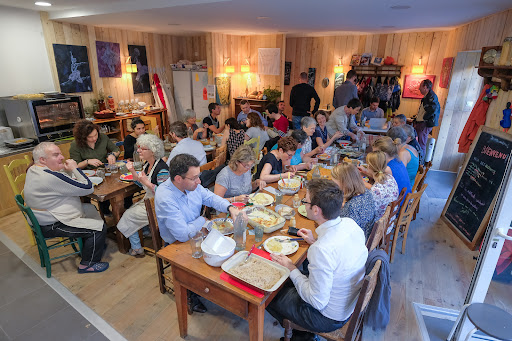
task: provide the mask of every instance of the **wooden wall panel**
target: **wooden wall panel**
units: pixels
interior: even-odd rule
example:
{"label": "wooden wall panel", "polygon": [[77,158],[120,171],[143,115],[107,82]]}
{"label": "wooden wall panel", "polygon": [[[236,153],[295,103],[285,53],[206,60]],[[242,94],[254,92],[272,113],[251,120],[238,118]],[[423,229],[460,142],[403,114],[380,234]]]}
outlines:
{"label": "wooden wall panel", "polygon": [[[193,61],[206,60],[206,35],[198,36],[184,37],[131,31],[66,23],[49,20],[47,13],[41,11],[41,17],[47,50],[55,86],[59,89],[59,85],[52,44],[87,45],[93,92],[78,93],[81,97],[85,107],[89,106],[90,100],[96,97],[101,88],[108,95],[112,95],[116,101],[136,98],[147,103],[154,103],[152,93],[134,94],[132,84],[131,75],[125,73],[125,63],[128,56],[128,45],[145,45],[149,68],[158,68],[172,85],[172,74],[170,64],[175,63],[181,59],[187,59]],[[122,70],[123,74],[121,78],[103,78],[98,76],[98,66],[96,52],[96,40],[100,41],[115,42],[120,44]]]}

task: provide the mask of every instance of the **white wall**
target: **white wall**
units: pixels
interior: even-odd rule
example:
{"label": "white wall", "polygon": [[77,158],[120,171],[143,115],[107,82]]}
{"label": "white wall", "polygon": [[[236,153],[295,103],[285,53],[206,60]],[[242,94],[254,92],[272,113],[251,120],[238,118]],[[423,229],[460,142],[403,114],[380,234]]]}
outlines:
{"label": "white wall", "polygon": [[39,12],[29,10],[0,6],[0,96],[9,96],[18,94],[37,93],[44,91],[51,91],[55,90],[46,49]]}

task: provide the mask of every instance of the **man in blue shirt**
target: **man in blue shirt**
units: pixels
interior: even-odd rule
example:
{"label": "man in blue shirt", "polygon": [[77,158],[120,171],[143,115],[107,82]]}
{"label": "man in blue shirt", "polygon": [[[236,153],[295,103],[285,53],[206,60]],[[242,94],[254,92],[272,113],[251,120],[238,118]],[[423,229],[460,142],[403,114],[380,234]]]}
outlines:
{"label": "man in blue shirt", "polygon": [[336,88],[334,93],[333,104],[334,108],[339,108],[337,107],[345,106],[350,100],[354,98],[358,98],[358,95],[356,83],[357,75],[354,70],[350,70],[347,74],[346,81]]}
{"label": "man in blue shirt", "polygon": [[267,119],[263,117],[263,115],[259,112],[255,110],[251,109],[249,101],[245,100],[241,100],[243,101],[240,101],[240,107],[242,111],[238,114],[237,119],[238,122],[245,125],[246,119],[247,121],[247,116],[250,112],[254,112],[258,114],[260,117],[264,126],[267,127],[268,123]]}
{"label": "man in blue shirt", "polygon": [[370,106],[363,109],[361,115],[360,121],[360,125],[363,126],[365,121],[369,120],[372,118],[384,118],[384,111],[379,107],[380,99],[377,97],[372,97],[370,102]]}
{"label": "man in blue shirt", "polygon": [[[161,237],[166,243],[171,244],[177,241],[182,242],[186,242],[199,231],[201,231],[206,220],[201,214],[202,205],[215,208],[218,212],[229,212],[234,219],[239,211],[227,200],[206,189],[200,185],[201,182],[199,178],[200,168],[198,160],[193,156],[189,154],[179,154],[170,161],[169,166],[169,179],[159,186],[156,191],[155,198],[155,209]],[[206,308],[199,300],[197,296],[189,294],[189,311],[206,312]]]}

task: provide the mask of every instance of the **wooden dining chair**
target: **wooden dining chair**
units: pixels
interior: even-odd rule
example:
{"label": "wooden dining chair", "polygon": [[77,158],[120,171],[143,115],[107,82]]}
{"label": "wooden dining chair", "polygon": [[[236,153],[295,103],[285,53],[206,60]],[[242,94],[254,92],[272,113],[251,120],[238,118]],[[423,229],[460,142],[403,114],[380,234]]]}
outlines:
{"label": "wooden dining chair", "polygon": [[[4,170],[14,195],[18,195],[19,194],[23,196],[23,189],[25,181],[26,176],[26,172],[28,167],[32,161],[28,155],[26,155],[21,159],[16,159],[12,161],[7,165],[4,165]],[[25,223],[31,244],[32,245],[36,245],[36,240],[33,232],[26,220]]]}
{"label": "wooden dining chair", "polygon": [[406,188],[402,188],[402,189],[397,199],[389,204],[388,206],[390,209],[389,217],[384,231],[381,248],[385,250],[389,255],[389,247],[391,243],[391,234],[396,223],[396,219],[400,209],[400,204],[405,196]]}
{"label": "wooden dining chair", "polygon": [[369,253],[370,252],[382,244],[382,240],[384,237],[389,219],[390,211],[390,207],[388,206],[385,211],[384,215],[375,223],[371,233],[367,241],[366,245]]}
{"label": "wooden dining chair", "polygon": [[206,170],[214,170],[216,167],[216,160],[213,160],[201,166],[200,167],[200,172],[202,172]]}
{"label": "wooden dining chair", "polygon": [[259,154],[260,150],[259,148],[260,144],[260,136],[253,138],[244,142],[244,145],[250,145],[253,150],[254,151],[256,160],[260,159],[259,158]]}
{"label": "wooden dining chair", "polygon": [[[417,191],[418,189],[422,187],[426,179],[427,175],[428,172],[432,165],[432,162],[428,162],[423,166],[419,166],[423,168],[423,173],[419,179],[418,180],[418,175],[416,176],[415,183],[415,187],[413,187],[413,192]],[[412,220],[416,220],[416,216],[419,212],[420,204],[419,202],[413,214],[413,216]]]}
{"label": "wooden dining chair", "polygon": [[145,203],[149,224],[150,229],[152,237],[153,247],[155,251],[155,257],[157,269],[157,273],[159,282],[160,290],[162,294],[168,292],[174,296],[174,290],[172,277],[170,274],[166,274],[165,270],[169,268],[170,264],[164,264],[163,260],[158,255],[158,251],[162,249],[164,245],[164,243],[160,235],[155,210],[154,198],[146,198]]}
{"label": "wooden dining chair", "polygon": [[[362,338],[363,323],[365,314],[376,287],[379,272],[381,265],[381,260],[377,260],[373,268],[369,274],[364,277],[363,282],[356,304],[354,311],[345,325],[339,329],[328,333],[315,333],[318,335],[328,340],[337,341],[348,341],[361,340]],[[284,338],[285,341],[290,341],[292,336],[292,329],[304,331],[309,331],[284,318],[283,325],[285,329]]]}
{"label": "wooden dining chair", "polygon": [[403,203],[398,217],[394,226],[394,230],[392,233],[392,246],[390,256],[390,263],[392,263],[394,259],[394,256],[398,238],[403,238],[401,251],[402,255],[405,251],[406,242],[409,228],[414,213],[422,195],[427,187],[427,184],[423,184],[423,186],[417,192],[413,193],[408,193]]}

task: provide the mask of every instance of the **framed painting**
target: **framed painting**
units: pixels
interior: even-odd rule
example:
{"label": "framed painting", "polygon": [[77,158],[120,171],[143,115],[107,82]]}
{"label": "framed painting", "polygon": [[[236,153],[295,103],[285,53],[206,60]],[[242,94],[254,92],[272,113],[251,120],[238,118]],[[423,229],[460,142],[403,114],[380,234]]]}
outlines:
{"label": "framed painting", "polygon": [[335,73],[334,90],[344,82],[344,73]]}
{"label": "framed painting", "polygon": [[309,68],[308,71],[308,84],[314,87],[316,75],[316,68]]}
{"label": "framed painting", "polygon": [[230,91],[231,79],[228,75],[224,77],[215,77],[216,98],[216,102],[220,104],[221,105],[226,105],[230,104]]}
{"label": "framed painting", "polygon": [[402,97],[407,98],[420,99],[424,97],[420,92],[419,89],[420,84],[423,80],[428,79],[434,83],[436,76],[434,75],[428,75],[415,74],[411,75],[405,75],[405,77]]}
{"label": "framed painting", "polygon": [[442,88],[448,88],[451,76],[451,74],[453,66],[454,59],[453,57],[443,58],[442,70],[441,70],[439,86]]}
{"label": "framed painting", "polygon": [[96,48],[98,65],[99,77],[116,77],[118,78],[122,76],[120,54],[120,47],[119,43],[115,43],[99,41],[96,41]]}
{"label": "framed painting", "polygon": [[137,73],[132,73],[132,82],[134,94],[141,93],[146,93],[151,92],[150,82],[146,50],[146,46],[128,45],[128,51],[131,58],[132,63],[137,65]]}
{"label": "framed painting", "polygon": [[291,69],[292,62],[285,62],[284,79],[284,85],[290,85]]}
{"label": "framed painting", "polygon": [[88,92],[92,92],[92,84],[87,50],[86,46],[67,45],[59,44],[53,44],[54,53],[60,88],[61,92],[67,93]]}

